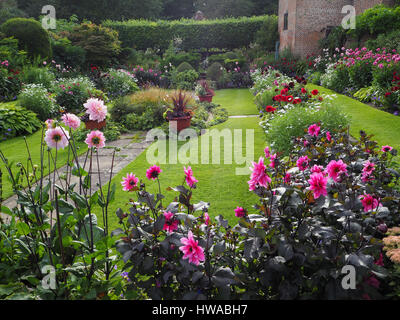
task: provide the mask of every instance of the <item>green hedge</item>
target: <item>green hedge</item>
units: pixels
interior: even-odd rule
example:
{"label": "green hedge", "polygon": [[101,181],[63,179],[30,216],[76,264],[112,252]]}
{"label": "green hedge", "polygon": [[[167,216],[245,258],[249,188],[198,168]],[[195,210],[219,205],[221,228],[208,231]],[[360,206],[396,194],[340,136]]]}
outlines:
{"label": "green hedge", "polygon": [[137,49],[144,50],[148,48],[158,48],[165,51],[168,47],[170,42],[173,38],[179,37],[183,40],[182,45],[184,50],[207,48],[211,48],[232,49],[246,46],[255,41],[255,35],[265,22],[277,23],[273,16],[258,16],[256,17],[247,17],[211,20],[190,20],[186,19],[171,21],[156,21],[158,22],[144,20],[112,21],[108,20],[102,23],[105,26],[117,30],[124,47],[131,47]]}

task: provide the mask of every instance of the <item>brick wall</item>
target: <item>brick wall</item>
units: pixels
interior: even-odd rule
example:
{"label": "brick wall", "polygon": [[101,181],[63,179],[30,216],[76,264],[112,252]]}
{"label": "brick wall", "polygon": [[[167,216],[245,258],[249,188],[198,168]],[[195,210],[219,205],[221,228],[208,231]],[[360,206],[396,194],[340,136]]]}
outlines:
{"label": "brick wall", "polygon": [[[287,48],[291,48],[292,53],[299,56],[304,57],[309,54],[318,52],[319,48],[319,40],[326,36],[327,26],[339,26],[345,14],[341,14],[343,6],[348,5],[354,5],[356,8],[356,13],[359,14],[377,4],[393,5],[394,0],[279,0],[279,21],[280,43],[280,50]],[[288,30],[284,30],[284,14],[288,12]]]}

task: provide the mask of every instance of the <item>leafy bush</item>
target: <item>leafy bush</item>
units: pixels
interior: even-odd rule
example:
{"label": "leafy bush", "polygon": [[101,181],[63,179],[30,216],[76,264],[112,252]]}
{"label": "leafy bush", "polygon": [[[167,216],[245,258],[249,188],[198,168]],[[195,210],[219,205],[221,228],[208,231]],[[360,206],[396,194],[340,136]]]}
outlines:
{"label": "leafy bush", "polygon": [[320,84],[322,73],[318,71],[313,73],[312,73],[308,80],[310,82],[313,84],[318,85]]}
{"label": "leafy bush", "polygon": [[138,85],[142,87],[145,86],[160,86],[162,78],[162,73],[156,70],[150,69],[146,69],[140,66],[136,66],[133,70],[134,75],[137,80]]}
{"label": "leafy bush", "polygon": [[105,66],[110,65],[117,57],[121,50],[118,34],[116,31],[106,27],[88,23],[84,23],[74,28],[75,29],[68,36],[74,46],[78,46],[84,49],[86,53],[86,62],[88,65]]}
{"label": "leafy bush", "polygon": [[178,89],[187,90],[193,90],[199,77],[199,75],[194,69],[182,72],[177,72],[179,71],[175,70],[171,73],[171,82],[173,87]]}
{"label": "leafy bush", "polygon": [[57,106],[54,100],[46,88],[39,84],[31,84],[25,86],[21,92],[18,98],[21,105],[27,109],[32,111],[37,114],[38,118],[43,121],[44,121],[50,118],[58,111]]}
{"label": "leafy bush", "polygon": [[339,93],[344,93],[345,89],[350,87],[350,83],[349,70],[345,65],[341,64],[342,65],[330,65],[327,70],[326,73],[322,75],[320,80],[322,86],[326,87],[335,91]]}
{"label": "leafy bush", "polygon": [[0,136],[4,139],[22,135],[31,134],[36,131],[41,127],[41,123],[33,112],[19,106],[9,104],[5,105],[0,105]]}
{"label": "leafy bush", "polygon": [[142,50],[149,48],[158,48],[165,51],[169,46],[172,39],[178,37],[182,39],[182,43],[181,47],[185,50],[208,48],[216,48],[231,49],[245,47],[254,41],[256,32],[262,27],[263,23],[269,19],[268,16],[259,16],[255,17],[247,17],[211,20],[190,20],[168,21],[158,21],[158,22],[142,20],[116,21],[105,21],[102,25],[117,30],[124,47],[135,47]]}
{"label": "leafy bush", "polygon": [[[175,67],[177,67],[183,63],[185,62],[189,64],[191,66],[196,69],[199,67],[201,59],[201,54],[197,53],[189,52],[176,52],[176,51],[172,49],[172,51],[166,51],[163,57],[162,66],[167,66],[170,64]],[[186,70],[181,70],[184,71]]]}
{"label": "leafy bush", "polygon": [[358,61],[348,69],[348,74],[350,78],[351,87],[355,90],[357,90],[365,87],[369,87],[372,83],[373,78],[372,71],[372,64],[368,63],[366,63],[363,61]]}
{"label": "leafy bush", "polygon": [[147,106],[143,113],[131,113],[126,116],[123,122],[126,128],[130,130],[149,130],[157,127],[161,125],[165,120],[163,115],[166,110],[166,107],[161,105],[156,105],[152,106]]}
{"label": "leafy bush", "polygon": [[207,78],[214,81],[219,81],[223,74],[224,67],[218,62],[214,62],[208,67],[207,72]]}
{"label": "leafy bush", "polygon": [[374,7],[366,10],[361,14],[357,16],[356,21],[356,30],[350,30],[350,33],[361,37],[366,34],[376,35],[389,32],[393,30],[400,29],[400,8],[390,8],[384,5],[378,5]]}
{"label": "leafy bush", "polygon": [[322,106],[321,109],[317,110],[312,107],[299,107],[288,110],[280,116],[276,117],[270,122],[267,134],[267,139],[274,149],[287,155],[290,153],[293,147],[293,140],[294,138],[303,136],[306,129],[311,125],[318,122],[325,129],[334,132],[341,128],[348,127],[349,121],[347,117],[337,106],[329,105]]}
{"label": "leafy bush", "polygon": [[56,94],[55,98],[58,104],[68,112],[78,112],[83,109],[83,105],[95,90],[94,84],[86,77],[77,77],[79,78],[64,79],[60,79],[54,83],[54,90]]}
{"label": "leafy bush", "polygon": [[134,75],[125,70],[121,69],[117,70],[111,68],[109,71],[101,76],[101,88],[109,97],[114,98],[121,96],[127,95],[135,92],[139,90],[138,86],[135,79]]}
{"label": "leafy bush", "polygon": [[396,29],[392,31],[380,34],[376,39],[369,39],[366,43],[366,47],[372,50],[375,50],[379,48],[385,48],[389,51],[394,50],[396,50],[396,52],[400,52],[400,29]]}
{"label": "leafy bush", "polygon": [[18,40],[12,37],[2,39],[0,38],[0,62],[8,61],[9,68],[14,69],[18,69],[24,66],[27,62],[27,55],[26,51],[19,50],[18,45]]}
{"label": "leafy bush", "polygon": [[28,66],[23,69],[22,74],[22,81],[27,84],[39,84],[43,85],[46,89],[50,89],[53,85],[53,81],[55,80],[55,76],[48,68],[29,66]]}
{"label": "leafy bush", "polygon": [[0,66],[0,102],[7,101],[15,100],[17,96],[21,89],[22,85],[19,72],[17,71],[12,72],[7,69]]}
{"label": "leafy bush", "polygon": [[53,55],[53,59],[66,66],[70,66],[76,68],[83,68],[85,64],[86,60],[86,53],[85,49],[79,46],[72,45],[72,42],[68,39],[66,37],[55,40],[52,41]]}
{"label": "leafy bush", "polygon": [[22,50],[26,50],[31,58],[39,56],[44,59],[52,57],[52,52],[50,38],[48,32],[44,29],[43,29],[41,24],[33,19],[19,18],[14,18],[9,20],[1,26],[1,31],[8,37],[14,37],[18,40],[19,48]]}

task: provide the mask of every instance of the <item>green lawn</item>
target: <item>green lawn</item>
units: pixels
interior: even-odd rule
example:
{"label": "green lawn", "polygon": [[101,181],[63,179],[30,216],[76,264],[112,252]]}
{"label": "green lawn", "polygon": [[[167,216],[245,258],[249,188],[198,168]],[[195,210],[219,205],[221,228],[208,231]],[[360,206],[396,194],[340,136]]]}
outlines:
{"label": "green lawn", "polygon": [[258,115],[259,112],[254,102],[254,97],[248,89],[225,89],[216,91],[216,95],[213,99],[213,102],[221,105],[229,111],[229,115]]}
{"label": "green lawn", "polygon": [[[257,197],[252,193],[248,191],[248,185],[249,175],[236,175],[236,167],[245,167],[244,165],[236,166],[234,159],[232,164],[224,164],[223,157],[223,143],[221,138],[221,165],[203,164],[192,164],[193,174],[199,181],[197,185],[197,189],[193,191],[194,197],[194,201],[201,201],[210,202],[211,206],[209,212],[212,217],[222,214],[224,217],[229,219],[232,224],[235,221],[234,210],[237,206],[242,206],[255,213],[251,206],[257,203]],[[127,203],[131,197],[137,196],[123,191],[120,183],[126,174],[132,172],[147,184],[148,191],[154,193],[158,192],[158,187],[157,182],[149,181],[145,176],[146,169],[154,163],[148,163],[146,157],[146,152],[144,152],[138,158],[119,173],[113,180],[117,185],[116,200],[110,205],[109,216],[112,227],[117,227],[117,219],[115,215],[116,209],[120,207],[127,210],[128,206]],[[254,141],[254,158],[258,159],[262,155],[265,144],[264,134],[258,124],[258,119],[254,118],[245,118],[241,119],[230,119],[226,122],[214,127],[220,129],[228,128],[231,129],[254,129],[255,138]],[[176,192],[166,190],[168,186],[175,186],[182,185],[184,179],[183,164],[165,164],[160,166],[163,171],[160,176],[162,191],[168,198],[164,201],[164,205],[172,201],[177,194]],[[244,137],[242,148],[242,154],[245,154],[245,139]],[[199,144],[199,154],[202,151]]]}
{"label": "green lawn", "polygon": [[311,84],[307,85],[307,89],[317,89],[322,93],[338,95],[335,101],[335,104],[348,114],[351,116],[350,134],[358,139],[360,130],[364,130],[369,134],[373,134],[376,141],[381,145],[390,145],[400,151],[400,117],[376,109],[368,105],[362,103],[345,95],[341,95],[328,89]]}

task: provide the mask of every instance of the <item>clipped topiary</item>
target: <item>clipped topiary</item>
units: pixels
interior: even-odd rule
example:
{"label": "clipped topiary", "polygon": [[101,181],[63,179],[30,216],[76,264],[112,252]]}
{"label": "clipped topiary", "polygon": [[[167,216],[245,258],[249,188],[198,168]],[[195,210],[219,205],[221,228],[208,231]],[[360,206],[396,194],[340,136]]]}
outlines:
{"label": "clipped topiary", "polygon": [[52,51],[50,39],[48,32],[43,28],[39,22],[33,19],[19,18],[13,18],[4,23],[1,27],[1,31],[8,37],[15,37],[18,41],[20,50],[24,50],[28,52],[29,57],[33,58],[39,56],[44,59],[51,58],[52,56]]}
{"label": "clipped topiary", "polygon": [[214,81],[217,81],[222,77],[223,73],[223,68],[222,64],[218,62],[214,62],[207,70],[207,78]]}
{"label": "clipped topiary", "polygon": [[191,70],[195,70],[194,69],[188,62],[182,62],[177,68],[177,72],[179,73]]}

